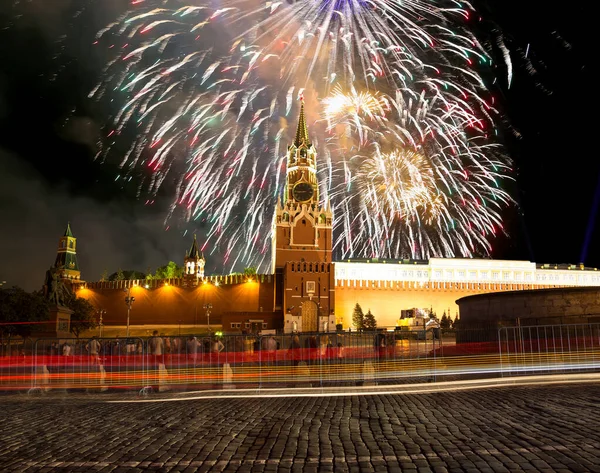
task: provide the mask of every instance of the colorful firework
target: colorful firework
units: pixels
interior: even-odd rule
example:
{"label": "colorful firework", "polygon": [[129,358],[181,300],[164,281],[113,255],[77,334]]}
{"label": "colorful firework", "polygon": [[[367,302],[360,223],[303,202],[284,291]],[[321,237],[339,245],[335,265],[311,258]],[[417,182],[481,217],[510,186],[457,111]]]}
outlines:
{"label": "colorful firework", "polygon": [[[284,182],[283,155],[293,133],[298,96],[303,93],[309,100],[310,132],[320,154],[321,195],[331,199],[335,210],[336,249],[339,257],[415,257],[470,255],[489,252],[491,238],[501,226],[501,210],[512,201],[500,184],[508,175],[508,161],[496,146],[493,101],[477,69],[490,64],[490,58],[467,28],[471,10],[451,1],[444,7],[432,0],[307,0],[293,3],[252,0],[224,0],[214,9],[209,1],[185,6],[175,0],[136,0],[130,12],[98,33],[97,42],[116,52],[97,88],[90,95],[99,100],[116,100],[120,105],[111,120],[110,143],[103,151],[106,155],[125,149],[121,165],[128,173],[143,165],[153,171],[149,189],[154,193],[169,173],[180,178],[180,192],[173,207],[186,207],[188,218],[206,221],[205,249],[224,253],[228,268],[244,263],[265,267],[269,259],[270,231],[274,204]],[[393,192],[383,195],[382,186],[389,186],[389,178],[394,181]]]}

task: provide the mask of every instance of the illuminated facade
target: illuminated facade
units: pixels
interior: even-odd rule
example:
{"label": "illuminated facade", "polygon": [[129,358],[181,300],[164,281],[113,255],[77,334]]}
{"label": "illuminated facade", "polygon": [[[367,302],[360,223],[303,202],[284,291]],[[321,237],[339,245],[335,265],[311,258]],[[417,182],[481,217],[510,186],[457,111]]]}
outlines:
{"label": "illuminated facade", "polygon": [[319,196],[319,184],[317,178],[317,155],[316,150],[309,137],[304,114],[304,102],[302,102],[297,130],[294,142],[288,148],[283,204],[279,198],[274,213],[273,232],[272,269],[275,276],[275,310],[283,312],[283,328],[286,333],[298,331],[314,332],[335,331],[334,271],[332,261],[332,228],[333,216],[329,203],[324,205]]}
{"label": "illuminated facade", "polygon": [[402,309],[416,308],[431,309],[439,316],[445,313],[453,318],[458,314],[457,299],[471,295],[508,291],[515,291],[564,287],[600,286],[600,272],[593,268],[587,268],[582,265],[541,265],[526,261],[478,259],[433,258],[428,261],[352,261],[335,263],[336,315],[337,321],[346,327],[351,325],[351,314],[356,303],[360,304],[364,311],[370,309],[377,319],[379,326],[395,326]]}

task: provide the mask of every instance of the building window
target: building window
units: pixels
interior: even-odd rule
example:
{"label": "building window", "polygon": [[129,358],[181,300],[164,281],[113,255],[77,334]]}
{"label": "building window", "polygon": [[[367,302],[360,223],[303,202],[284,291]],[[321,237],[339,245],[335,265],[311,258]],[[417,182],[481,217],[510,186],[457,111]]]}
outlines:
{"label": "building window", "polygon": [[236,328],[236,324],[235,323],[231,323],[231,328]]}
{"label": "building window", "polygon": [[470,279],[475,280],[477,279],[477,272],[475,271],[470,271],[469,276]]}
{"label": "building window", "polygon": [[306,284],[306,292],[309,294],[314,294],[316,291],[316,285],[315,281],[307,281]]}
{"label": "building window", "polygon": [[464,279],[465,277],[465,271],[463,270],[459,270],[458,272],[458,276],[460,279]]}
{"label": "building window", "polygon": [[250,327],[250,323],[246,322],[245,324],[245,328],[249,329]]}
{"label": "building window", "polygon": [[262,323],[262,327],[263,329],[267,329],[267,323]]}
{"label": "building window", "polygon": [[495,271],[493,272],[492,273],[492,279],[495,280],[499,279],[499,272]]}
{"label": "building window", "polygon": [[480,276],[482,280],[488,279],[488,272],[486,271],[481,271]]}

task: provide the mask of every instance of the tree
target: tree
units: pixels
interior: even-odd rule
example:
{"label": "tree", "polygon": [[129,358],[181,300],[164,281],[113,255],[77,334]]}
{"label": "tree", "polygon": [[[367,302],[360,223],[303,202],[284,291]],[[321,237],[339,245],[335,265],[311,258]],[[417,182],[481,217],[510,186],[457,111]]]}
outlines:
{"label": "tree", "polygon": [[99,281],[104,282],[109,280],[107,269],[104,269],[104,270]]}
{"label": "tree", "polygon": [[118,272],[113,273],[108,277],[107,281],[124,280],[134,280],[147,279],[145,274],[135,270],[125,270],[119,269]]}
{"label": "tree", "polygon": [[363,324],[365,330],[374,330],[377,328],[377,324],[376,320],[374,316],[369,309],[367,313],[364,317]]}
{"label": "tree", "polygon": [[97,326],[96,313],[94,306],[87,300],[83,298],[72,298],[68,306],[73,312],[71,319],[70,330],[78,339],[81,332],[95,328]]}
{"label": "tree", "polygon": [[456,314],[455,317],[454,322],[453,320],[452,326],[454,329],[458,328],[460,324],[460,320],[458,314]]}
{"label": "tree", "polygon": [[357,302],[356,305],[353,311],[352,320],[353,324],[356,328],[356,329],[360,331],[364,329],[364,315],[361,307]]}
{"label": "tree", "polygon": [[7,335],[15,336],[28,337],[34,329],[46,322],[49,323],[49,311],[50,303],[44,296],[41,291],[30,293],[16,286],[8,289],[0,289],[0,332]]}
{"label": "tree", "polygon": [[451,328],[450,327],[451,321],[451,317],[447,317],[446,313],[444,312],[440,322],[440,328],[445,329]]}
{"label": "tree", "polygon": [[255,267],[245,267],[242,275],[251,277],[256,275],[257,273],[257,268]]}
{"label": "tree", "polygon": [[184,268],[179,266],[171,260],[167,265],[159,267],[154,275],[154,279],[165,279],[178,278],[183,277],[184,273]]}

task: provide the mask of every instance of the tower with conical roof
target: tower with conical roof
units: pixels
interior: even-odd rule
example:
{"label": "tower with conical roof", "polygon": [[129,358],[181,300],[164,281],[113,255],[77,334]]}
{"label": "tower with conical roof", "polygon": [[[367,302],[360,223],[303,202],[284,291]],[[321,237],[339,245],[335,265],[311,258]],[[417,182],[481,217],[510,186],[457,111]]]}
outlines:
{"label": "tower with conical roof", "polygon": [[60,274],[62,279],[73,281],[79,281],[81,276],[77,260],[76,247],[77,239],[73,236],[69,221],[63,236],[59,240],[57,255],[54,266],[60,270]]}
{"label": "tower with conical roof", "polygon": [[278,198],[276,205],[273,224],[272,259],[272,268],[275,275],[275,309],[281,309],[284,314],[284,328],[285,332],[300,331],[330,331],[335,329],[334,308],[334,274],[332,262],[332,231],[333,215],[329,202],[321,202],[317,174],[317,152],[309,137],[305,114],[305,106],[303,98],[300,107],[299,119],[294,141],[287,149],[287,164],[283,198]]}
{"label": "tower with conical roof", "polygon": [[193,243],[190,249],[186,254],[184,260],[184,266],[185,270],[184,279],[192,284],[197,284],[200,279],[204,278],[205,259],[203,254],[200,250],[197,242],[196,235],[194,235]]}

